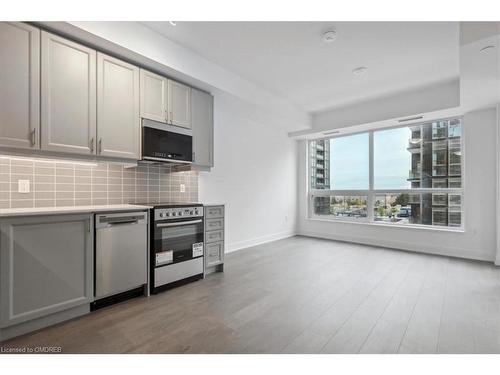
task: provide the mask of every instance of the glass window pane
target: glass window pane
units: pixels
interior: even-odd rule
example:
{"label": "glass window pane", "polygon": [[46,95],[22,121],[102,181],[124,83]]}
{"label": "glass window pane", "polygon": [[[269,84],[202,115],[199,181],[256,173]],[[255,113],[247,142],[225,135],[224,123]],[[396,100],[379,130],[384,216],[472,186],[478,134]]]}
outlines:
{"label": "glass window pane", "polygon": [[461,188],[461,178],[459,177],[457,178],[450,178],[449,181],[449,187],[452,188]]}
{"label": "glass window pane", "polygon": [[340,190],[365,190],[369,188],[369,133],[363,133],[355,135],[329,139],[315,140],[310,142],[310,160],[309,164],[310,168],[311,184],[311,189]]}
{"label": "glass window pane", "polygon": [[461,132],[461,119],[451,119],[393,129],[374,131],[374,188],[379,190],[390,189],[446,188],[451,187],[456,187],[460,185],[459,179],[450,180],[449,187],[446,181],[448,177],[460,178],[461,174],[462,153]]}
{"label": "glass window pane", "polygon": [[400,194],[376,194],[374,204],[374,220],[377,222],[383,222],[401,224],[417,224],[441,226],[456,227],[461,227],[462,223],[462,194],[422,193],[404,193]]}
{"label": "glass window pane", "polygon": [[421,167],[421,127],[417,126],[412,128],[407,127],[378,131],[374,132],[374,185],[375,189],[406,189],[411,188],[413,183],[420,181]]}
{"label": "glass window pane", "polygon": [[381,194],[375,196],[374,207],[374,220],[380,222],[397,223],[402,224],[415,223],[415,218],[419,219],[419,211],[414,209],[414,204],[420,205],[420,194],[409,194],[403,193],[401,194]]}
{"label": "glass window pane", "polygon": [[447,179],[437,179],[437,178],[432,180],[432,188],[447,188],[448,186],[448,184]]}
{"label": "glass window pane", "polygon": [[333,190],[358,190],[363,189],[365,190],[369,188],[369,133],[363,133],[355,135],[330,139],[330,188]]}
{"label": "glass window pane", "polygon": [[450,138],[457,137],[461,137],[461,130],[462,132],[461,125],[461,120],[459,119],[453,119],[449,121],[448,133],[448,137]]}
{"label": "glass window pane", "polygon": [[313,209],[315,215],[335,217],[342,217],[355,219],[366,218],[367,216],[367,196],[342,196],[336,195],[334,196],[315,196],[313,199]]}
{"label": "glass window pane", "polygon": [[329,140],[315,140],[310,142],[310,163],[311,189],[330,189],[329,171],[330,169],[330,145]]}

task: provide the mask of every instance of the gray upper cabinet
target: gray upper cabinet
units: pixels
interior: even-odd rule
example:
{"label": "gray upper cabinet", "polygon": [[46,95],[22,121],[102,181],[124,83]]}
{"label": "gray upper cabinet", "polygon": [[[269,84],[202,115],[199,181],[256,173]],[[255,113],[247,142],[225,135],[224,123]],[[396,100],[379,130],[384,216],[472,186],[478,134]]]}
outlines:
{"label": "gray upper cabinet", "polygon": [[152,120],[166,123],[168,122],[167,115],[168,117],[167,104],[167,79],[158,75],[147,71],[143,69],[140,69],[140,97],[141,117]]}
{"label": "gray upper cabinet", "polygon": [[89,304],[93,298],[93,260],[91,222],[90,214],[84,215],[68,215],[15,218],[2,220],[0,228],[0,328],[6,327],[46,316],[78,306]]}
{"label": "gray upper cabinet", "polygon": [[97,155],[123,158],[140,159],[140,125],[139,102],[139,68],[102,53],[97,53]]}
{"label": "gray upper cabinet", "polygon": [[96,125],[96,51],[58,36],[42,31],[41,36],[41,146],[43,150],[84,154],[95,154]]}
{"label": "gray upper cabinet", "polygon": [[213,114],[213,96],[207,93],[195,89],[191,89],[192,119],[193,145],[193,164],[204,167],[213,167],[213,135],[214,131]]}
{"label": "gray upper cabinet", "polygon": [[38,29],[24,23],[12,22],[0,22],[0,60],[1,64],[0,79],[0,146],[34,149],[39,149],[39,90],[40,50],[40,33]]}
{"label": "gray upper cabinet", "polygon": [[191,128],[191,88],[176,81],[168,80],[168,109],[169,113],[168,116],[170,124],[173,125],[187,128]]}
{"label": "gray upper cabinet", "polygon": [[141,86],[140,91],[141,117],[143,118],[186,128],[191,128],[191,88],[185,85],[148,71],[141,68],[140,73]]}

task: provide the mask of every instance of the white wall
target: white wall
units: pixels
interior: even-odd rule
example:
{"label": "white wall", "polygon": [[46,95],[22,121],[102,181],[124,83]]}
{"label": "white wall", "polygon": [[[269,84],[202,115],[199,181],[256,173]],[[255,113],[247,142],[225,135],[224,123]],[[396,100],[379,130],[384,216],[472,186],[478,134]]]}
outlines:
{"label": "white wall", "polygon": [[494,261],[496,254],[496,211],[495,207],[496,187],[496,134],[497,120],[495,107],[464,114],[464,136],[465,182],[464,187],[465,233],[460,233],[427,229],[420,229],[380,226],[365,224],[311,220],[306,218],[307,213],[306,168],[306,142],[301,140],[298,148],[299,158],[299,197],[298,230],[300,234],[356,242],[402,249],[482,260]]}
{"label": "white wall", "polygon": [[289,236],[294,233],[296,224],[297,180],[296,141],[289,138],[285,130],[277,128],[265,118],[254,118],[250,116],[255,110],[249,105],[226,93],[216,93],[214,100],[215,140],[214,167],[211,172],[201,172],[199,179],[199,197],[202,202],[226,202],[226,251],[232,251],[259,243]]}

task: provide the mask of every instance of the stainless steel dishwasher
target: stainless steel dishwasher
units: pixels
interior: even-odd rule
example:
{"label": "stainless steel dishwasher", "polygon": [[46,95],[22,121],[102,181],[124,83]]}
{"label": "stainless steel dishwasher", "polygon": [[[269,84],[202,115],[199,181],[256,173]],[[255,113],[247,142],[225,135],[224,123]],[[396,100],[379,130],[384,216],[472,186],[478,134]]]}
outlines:
{"label": "stainless steel dishwasher", "polygon": [[112,296],[119,295],[147,284],[147,212],[125,212],[127,213],[96,214],[95,282],[95,300],[104,299],[109,300]]}

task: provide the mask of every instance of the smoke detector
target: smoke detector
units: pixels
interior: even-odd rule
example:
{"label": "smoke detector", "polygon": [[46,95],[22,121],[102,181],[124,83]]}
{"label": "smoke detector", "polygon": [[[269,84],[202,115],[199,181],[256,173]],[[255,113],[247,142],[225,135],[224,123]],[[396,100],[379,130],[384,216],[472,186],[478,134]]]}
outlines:
{"label": "smoke detector", "polygon": [[323,41],[327,43],[329,43],[335,41],[337,37],[337,32],[335,29],[332,29],[325,31],[322,36]]}

